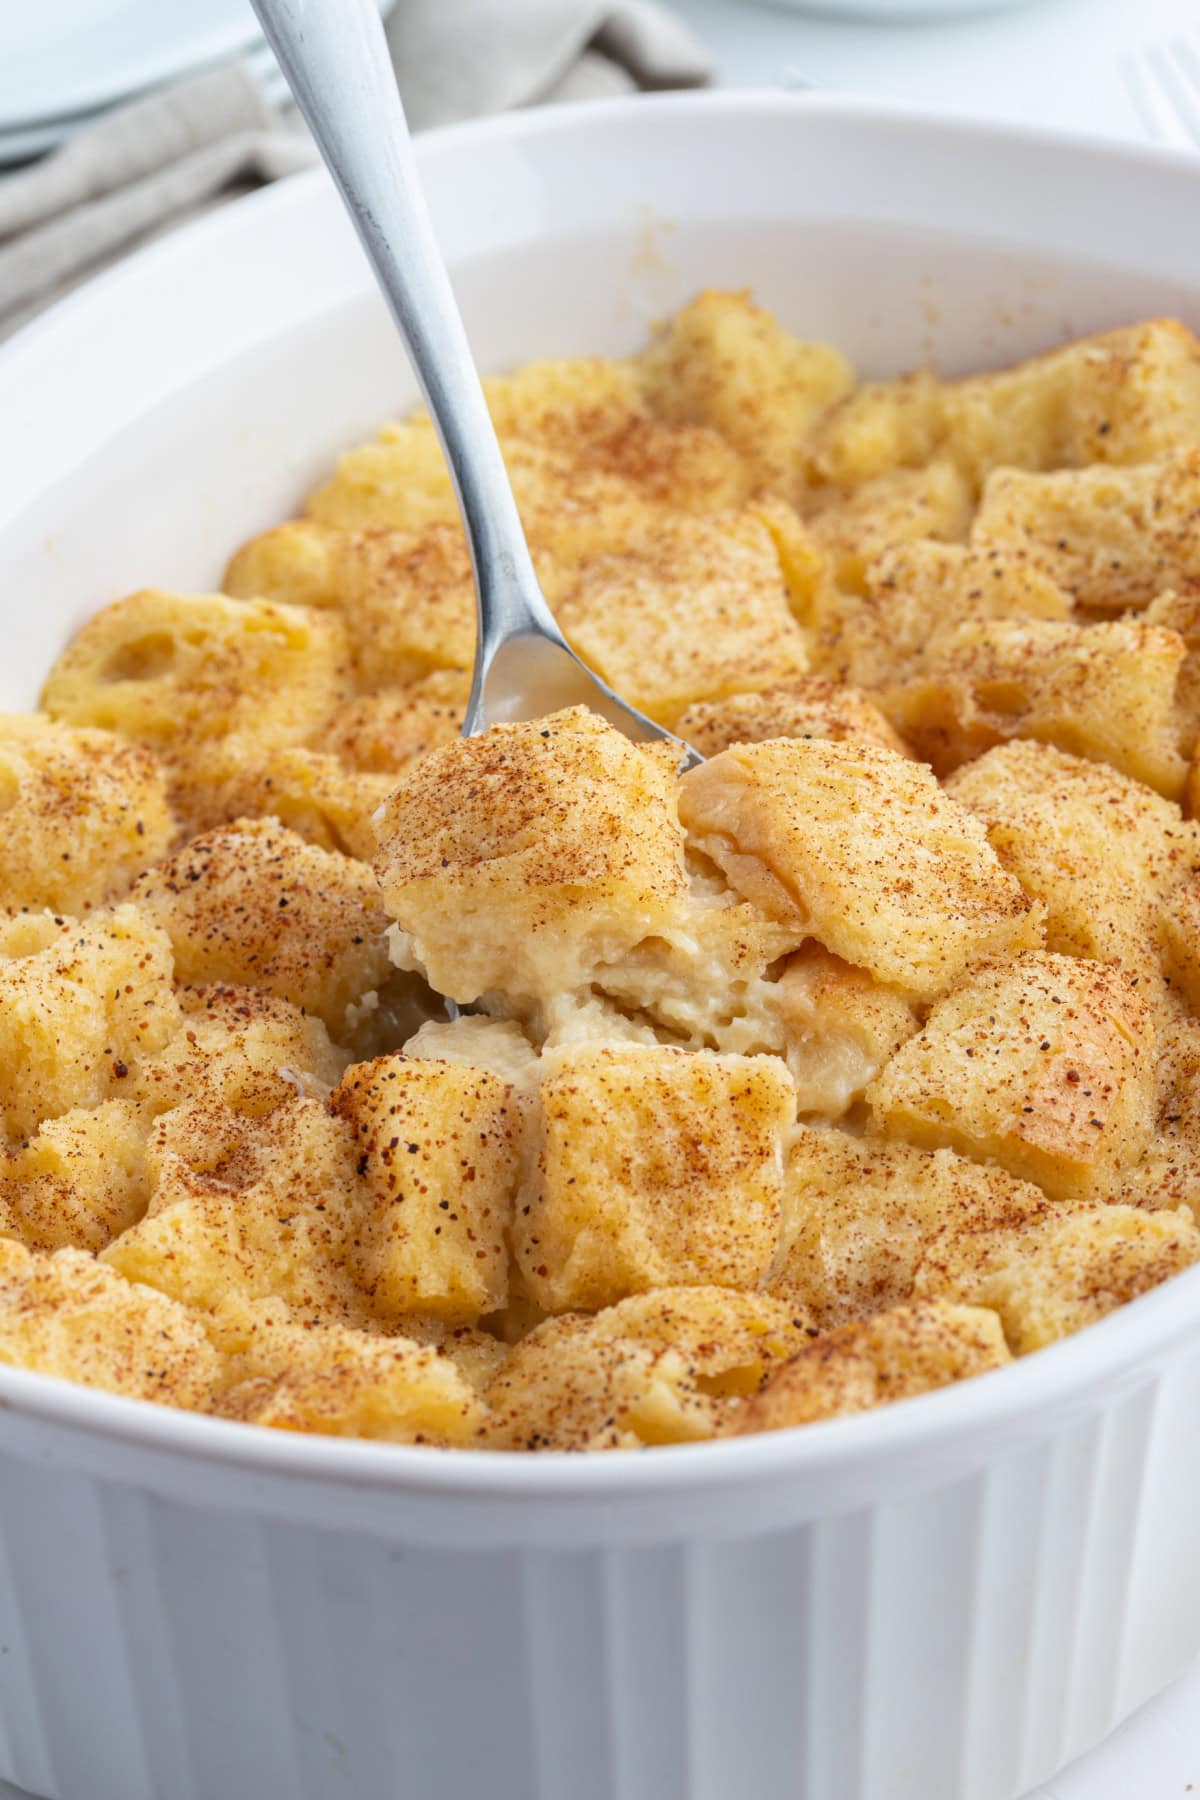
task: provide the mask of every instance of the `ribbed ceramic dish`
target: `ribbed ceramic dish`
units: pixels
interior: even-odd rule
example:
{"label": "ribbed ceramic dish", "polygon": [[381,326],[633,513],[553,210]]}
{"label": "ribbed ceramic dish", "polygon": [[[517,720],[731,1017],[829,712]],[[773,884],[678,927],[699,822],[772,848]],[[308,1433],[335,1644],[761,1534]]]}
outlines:
{"label": "ribbed ceramic dish", "polygon": [[[1078,1337],[998,1374],[877,1414],[753,1440],[597,1458],[477,1456],[288,1436],[153,1408],[0,1369],[0,1775],[59,1800],[870,1800],[1011,1800],[1098,1740],[1199,1650],[1200,1271],[1193,1271]],[[796,329],[839,342],[872,374],[929,359],[966,370],[1159,310],[1200,321],[1200,164],[808,98],[713,96],[606,103],[457,129],[426,140],[422,153],[435,211],[481,361],[492,367],[573,351],[621,352],[703,284],[750,285]],[[339,448],[412,399],[412,382],[331,189],[319,174],[281,184],[165,241],[60,307],[0,353],[0,604],[7,629],[0,704],[24,706],[71,625],[122,590],[149,582],[204,589],[239,538],[287,514]]]}

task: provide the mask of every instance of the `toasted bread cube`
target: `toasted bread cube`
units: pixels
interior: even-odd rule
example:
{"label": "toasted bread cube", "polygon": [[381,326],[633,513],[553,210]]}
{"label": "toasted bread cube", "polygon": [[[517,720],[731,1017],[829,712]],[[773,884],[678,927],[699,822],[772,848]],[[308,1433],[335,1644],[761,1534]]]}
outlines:
{"label": "toasted bread cube", "polygon": [[369,1294],[374,1311],[385,1318],[421,1311],[454,1323],[469,1323],[504,1306],[508,1298],[507,1239],[519,1171],[521,1118],[515,1095],[504,1082],[483,1070],[395,1055],[351,1067],[330,1099],[334,1111],[347,1121],[355,1141],[362,1222],[353,1247],[352,1263],[359,1285]]}
{"label": "toasted bread cube", "polygon": [[188,984],[227,983],[258,988],[319,1015],[335,1038],[347,1030],[347,1007],[380,985],[388,973],[385,911],[371,871],[354,859],[318,848],[269,820],[249,821],[198,838],[141,880],[134,893],[141,910],[167,932],[173,945],[176,978]]}
{"label": "toasted bread cube", "polygon": [[349,770],[334,756],[304,747],[292,747],[274,752],[264,764],[248,773],[231,793],[227,809],[230,821],[258,818],[275,820],[309,844],[369,863],[376,849],[373,816],[396,783],[394,775]]}
{"label": "toasted bread cube", "polygon": [[1046,948],[1069,955],[1119,964],[1134,974],[1156,973],[1161,963],[1160,922],[1166,895],[1200,865],[1200,829],[1181,818],[1178,807],[1129,776],[1038,742],[1016,741],[991,750],[950,777],[946,790],[982,820],[996,854],[1028,893],[1046,905]]}
{"label": "toasted bread cube", "polygon": [[129,1096],[150,1117],[200,1098],[215,1101],[250,1119],[261,1118],[299,1093],[324,1100],[346,1069],[347,1053],[334,1047],[322,1021],[284,1000],[254,988],[219,984],[177,990],[182,1016],[180,1028],[156,1056],[143,1061],[128,1079]]}
{"label": "toasted bread cube", "polygon": [[907,741],[942,774],[996,744],[1017,736],[1033,737],[1075,754],[1106,762],[1174,799],[1182,794],[1188,766],[1182,752],[1175,690],[1187,649],[1176,633],[1142,621],[1122,620],[1087,626],[1031,620],[991,620],[966,623],[937,637],[926,652],[925,671],[877,695],[881,706]]}
{"label": "toasted bread cube", "polygon": [[978,1164],[946,1150],[927,1151],[872,1137],[857,1139],[837,1129],[799,1127],[788,1152],[784,1245],[768,1282],[770,1292],[805,1309],[823,1331],[910,1300],[918,1268],[928,1247],[943,1237],[998,1224],[1020,1223],[1051,1205],[1041,1190],[989,1164]]}
{"label": "toasted bread cube", "polygon": [[1117,967],[1035,952],[1009,960],[977,963],[961,986],[935,1005],[923,1031],[904,1044],[866,1095],[879,1129],[926,1148],[947,1147],[978,1158],[991,1158],[1015,1176],[1034,1181],[1053,1197],[1066,1199],[1101,1192],[1119,1172],[1135,1164],[1149,1143],[1154,1121],[1156,1033],[1152,1008],[1130,977]]}
{"label": "toasted bread cube", "polygon": [[838,956],[917,998],[931,998],[954,982],[971,959],[1040,942],[1040,919],[1015,880],[1002,869],[978,821],[939,790],[931,771],[874,746],[803,740],[776,740],[734,748],[689,772],[680,787],[680,815],[694,845],[721,867],[731,884],[767,915],[800,928]]}
{"label": "toasted bread cube", "polygon": [[24,1144],[7,1152],[0,1161],[0,1227],[31,1249],[46,1252],[72,1247],[97,1253],[142,1216],[149,1197],[149,1180],[145,1167],[145,1146],[150,1122],[129,1099],[113,1099],[90,1109],[78,1108],[46,1121]]}
{"label": "toasted bread cube", "polygon": [[111,913],[98,913],[81,923],[41,918],[29,922],[30,943],[18,949],[16,937],[10,937],[8,960],[0,961],[0,1117],[11,1141],[31,1136],[44,1122],[80,1107],[93,1107],[118,1094],[140,1061],[158,1052],[179,1026],[179,1009],[173,990],[170,939],[136,909],[125,904]]}
{"label": "toasted bread cube", "polygon": [[0,1240],[0,1362],[124,1395],[189,1409],[206,1410],[219,1374],[218,1359],[199,1324],[184,1308],[149,1288],[132,1284],[83,1251],[65,1248],[52,1255],[33,1254],[13,1241]]}
{"label": "toasted bread cube", "polygon": [[932,1300],[882,1311],[871,1318],[848,1323],[818,1339],[779,1370],[760,1393],[745,1401],[731,1424],[736,1435],[786,1428],[852,1414],[923,1394],[999,1367],[1011,1360],[998,1318],[986,1309]]}
{"label": "toasted bread cube", "polygon": [[1047,1212],[1021,1225],[999,1227],[939,1242],[918,1272],[918,1292],[995,1309],[1014,1354],[1028,1354],[1080,1329],[1200,1260],[1200,1229],[1185,1215],[1112,1204],[1100,1207]]}
{"label": "toasted bread cube", "polygon": [[1195,527],[1200,510],[1200,450],[1186,449],[1155,462],[1122,469],[1103,465],[1046,474],[1004,468],[990,475],[970,531],[972,545],[1022,549],[1080,606],[1092,613],[1117,614],[1146,606],[1166,590],[1191,587],[1200,579],[1200,538]]}
{"label": "toasted bread cube", "polygon": [[251,765],[275,748],[303,741],[351,692],[345,626],[333,613],[216,596],[184,596],[147,590],[109,606],[85,624],[52,668],[43,689],[42,706],[55,718],[73,725],[101,727],[146,745],[158,755],[167,771],[174,808],[194,828],[223,815],[224,792]]}
{"label": "toasted bread cube", "polygon": [[585,709],[575,708],[532,723],[508,724],[434,752],[407,771],[383,809],[376,866],[388,907],[411,940],[411,952],[437,991],[465,1003],[494,988],[517,997],[563,992],[578,986],[598,958],[617,954],[674,919],[687,889],[675,799],[674,752],[640,748]]}
{"label": "toasted bread cube", "polygon": [[296,1096],[261,1119],[246,1118],[219,1102],[203,1099],[162,1114],[151,1132],[146,1154],[152,1192],[147,1214],[108,1247],[103,1259],[133,1281],[155,1287],[188,1306],[211,1313],[232,1297],[284,1299],[308,1316],[356,1323],[371,1312],[346,1263],[346,1241],[356,1222],[354,1145],[349,1128],[319,1101]]}
{"label": "toasted bread cube", "polygon": [[141,745],[127,744],[105,731],[65,727],[41,715],[0,715],[0,889],[6,906],[80,913],[95,905],[122,897],[138,874],[164,854],[177,830],[168,805],[164,775],[154,757]]}
{"label": "toasted bread cube", "polygon": [[880,554],[865,569],[861,592],[849,593],[827,582],[818,589],[810,617],[815,633],[814,659],[822,671],[839,679],[885,688],[923,669],[931,638],[968,620],[1002,618],[1065,620],[1071,610],[1068,598],[1036,565],[1016,552],[981,552],[925,540],[893,546]]}
{"label": "toasted bread cube", "polygon": [[767,312],[751,304],[748,294],[709,290],[678,312],[658,339],[638,359],[642,381],[651,406],[666,419],[714,426],[748,462],[759,482],[789,495],[797,478],[797,449],[801,438],[853,385],[853,371],[844,357],[831,347],[797,340]]}
{"label": "toasted bread cube", "polygon": [[222,593],[242,600],[260,599],[287,606],[338,607],[341,603],[339,555],[343,534],[335,528],[310,519],[294,519],[249,539],[233,556],[222,579]]}
{"label": "toasted bread cube", "polygon": [[811,942],[790,957],[777,983],[777,1007],[782,1029],[782,1047],[796,1087],[799,1114],[840,1118],[857,1102],[891,1056],[918,1028],[917,1012],[902,992],[877,981],[865,970],[850,965]]}
{"label": "toasted bread cube", "polygon": [[431,750],[456,741],[460,733],[472,679],[467,670],[441,669],[406,687],[358,697],[336,710],[310,741],[315,750],[335,756],[346,769],[366,773],[396,774]]}
{"label": "toasted bread cube", "polygon": [[962,541],[971,522],[972,502],[968,484],[950,461],[934,461],[925,468],[892,470],[849,488],[817,487],[806,503],[806,522],[817,543],[828,553],[838,586],[849,591],[861,591],[869,563],[894,545],[916,540]]}
{"label": "toasted bread cube", "polygon": [[688,703],[758,690],[780,678],[802,673],[808,664],[804,636],[790,611],[785,581],[770,532],[753,512],[663,523],[651,545],[589,561],[555,611],[564,632],[584,661],[630,702],[670,727]]}
{"label": "toasted bread cube", "polygon": [[1181,639],[1187,654],[1178,671],[1174,693],[1176,721],[1180,748],[1186,756],[1194,758],[1200,738],[1200,589],[1180,593],[1166,592],[1151,601],[1142,615],[1145,625],[1163,629]]}
{"label": "toasted bread cube", "polygon": [[1191,332],[1176,320],[1158,319],[1076,341],[1005,370],[942,384],[926,373],[858,388],[809,438],[806,459],[820,478],[833,482],[862,481],[895,467],[921,467],[937,456],[951,458],[976,490],[997,466],[1039,471],[1101,463],[1131,465],[1151,461],[1200,442],[1200,349]]}
{"label": "toasted bread cube", "polygon": [[340,589],[355,678],[363,689],[404,686],[437,670],[470,667],[475,651],[475,592],[469,556],[461,528],[456,524],[433,524],[418,532],[372,529],[345,535],[339,560]]}
{"label": "toasted bread cube", "polygon": [[724,1288],[672,1286],[629,1298],[591,1317],[574,1314],[540,1324],[515,1348],[486,1392],[489,1417],[483,1436],[490,1447],[533,1450],[617,1448],[712,1437],[739,1397],[756,1391],[774,1368],[808,1342],[805,1320],[777,1301]]}
{"label": "toasted bread cube", "polygon": [[1182,1212],[1200,1225],[1200,1021],[1166,1005],[1159,1007],[1159,1058],[1157,1108],[1154,1135],[1144,1156],[1105,1193],[1104,1198],[1154,1211]]}
{"label": "toasted bread cube", "polygon": [[425,414],[386,428],[378,439],[340,454],[334,475],[308,498],[305,509],[307,518],[323,526],[351,532],[379,528],[417,533],[433,523],[453,524],[458,516],[451,478],[431,420]]}
{"label": "toasted bread cube", "polygon": [[227,1355],[218,1410],[227,1417],[286,1430],[398,1442],[465,1445],[478,1431],[484,1414],[474,1387],[452,1356],[429,1344],[327,1321],[316,1323],[276,1300],[261,1300],[224,1311],[215,1330]]}
{"label": "toasted bread cube", "polygon": [[738,743],[755,743],[778,737],[816,738],[877,745],[905,756],[908,748],[873,702],[862,692],[820,676],[806,675],[753,692],[689,705],[676,721],[676,732],[703,757],[709,758]]}
{"label": "toasted bread cube", "polygon": [[518,1196],[513,1245],[529,1293],[546,1311],[599,1308],[629,1295],[672,1284],[753,1288],[775,1255],[781,1217],[783,1141],[796,1107],[788,1072],[775,1059],[695,1054],[672,1048],[629,1045],[559,1051],[541,1087],[537,1159]]}

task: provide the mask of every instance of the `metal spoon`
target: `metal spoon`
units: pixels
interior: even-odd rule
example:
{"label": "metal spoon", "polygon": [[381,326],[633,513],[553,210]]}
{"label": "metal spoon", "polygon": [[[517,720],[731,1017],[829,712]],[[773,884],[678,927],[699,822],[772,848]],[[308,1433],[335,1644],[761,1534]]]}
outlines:
{"label": "metal spoon", "polygon": [[687,746],[623,700],[585,666],[564,640],[541,591],[451,284],[433,233],[375,0],[252,0],[256,14],[355,224],[410,356],[444,450],[469,542],[476,586],[478,630],[473,686],[462,732],[470,736],[499,721],[535,718],[568,705],[585,704],[633,739],[677,742],[683,767],[702,760]]}

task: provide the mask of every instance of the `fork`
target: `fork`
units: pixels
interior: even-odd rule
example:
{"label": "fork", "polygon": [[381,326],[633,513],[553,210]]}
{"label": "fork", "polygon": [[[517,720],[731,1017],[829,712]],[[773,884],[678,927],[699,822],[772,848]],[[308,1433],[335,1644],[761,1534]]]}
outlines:
{"label": "fork", "polygon": [[527,720],[582,702],[634,740],[666,740],[676,745],[682,767],[701,760],[685,744],[633,707],[589,670],[566,642],[541,592],[465,331],[424,201],[417,163],[395,80],[376,0],[251,0],[262,28],[342,196],[392,313],[427,400],[457,493],[475,573],[478,627],[474,680],[463,729],[468,737],[501,720]]}
{"label": "fork", "polygon": [[1144,130],[1152,142],[1170,148],[1200,148],[1200,34],[1187,33],[1122,54],[1120,61],[1122,81]]}

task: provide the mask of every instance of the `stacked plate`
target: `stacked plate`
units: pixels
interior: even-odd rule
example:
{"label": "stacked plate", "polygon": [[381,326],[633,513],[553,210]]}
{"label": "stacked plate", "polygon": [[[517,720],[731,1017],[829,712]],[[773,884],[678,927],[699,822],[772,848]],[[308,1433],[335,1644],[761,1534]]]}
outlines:
{"label": "stacked plate", "polygon": [[157,87],[237,56],[243,57],[270,99],[282,98],[285,85],[259,29],[248,0],[44,0],[38,5],[0,4],[0,164],[10,164],[36,156],[60,143],[108,109]]}

